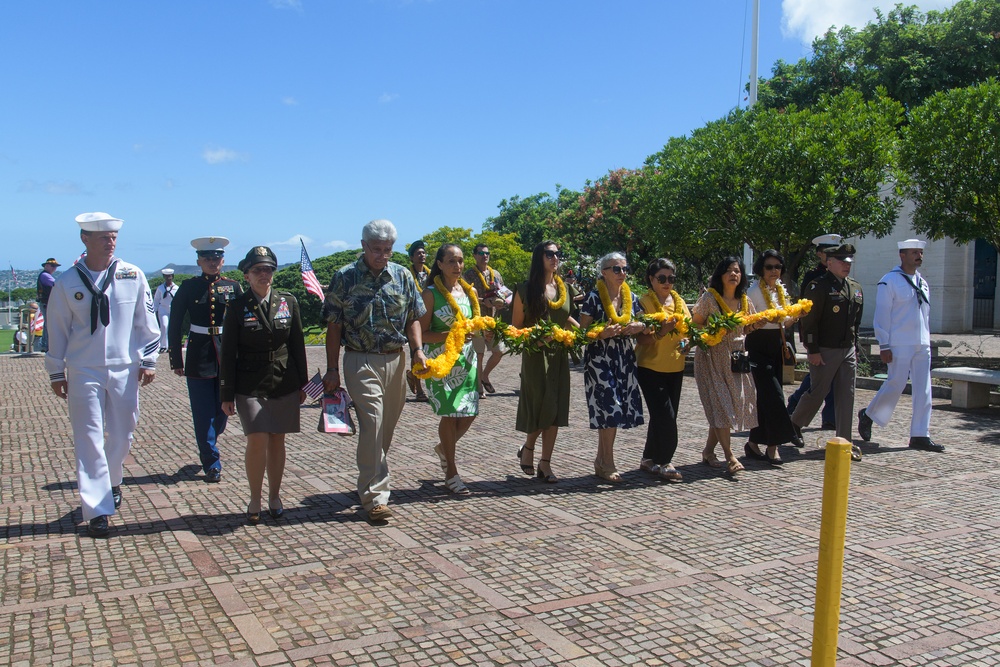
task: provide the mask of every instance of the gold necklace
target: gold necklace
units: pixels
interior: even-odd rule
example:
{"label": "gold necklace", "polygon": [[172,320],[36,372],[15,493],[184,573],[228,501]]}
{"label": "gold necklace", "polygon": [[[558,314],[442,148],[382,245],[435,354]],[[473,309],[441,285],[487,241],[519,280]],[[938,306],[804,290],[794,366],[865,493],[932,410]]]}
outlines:
{"label": "gold necklace", "polygon": [[[733,313],[732,309],[726,303],[721,295],[714,288],[709,288],[707,291],[712,294],[723,313],[728,315]],[[743,294],[740,300],[740,307],[739,314],[744,315],[749,314],[749,308],[746,294]]]}
{"label": "gold necklace", "polygon": [[[456,321],[463,321],[466,319],[450,290],[446,289],[439,275],[434,278],[434,284],[437,289],[442,295],[453,312]],[[463,279],[459,277],[458,282],[469,299],[473,317],[480,317],[480,309],[478,301],[473,295],[473,287]]]}
{"label": "gold necklace", "polygon": [[623,282],[620,290],[622,310],[622,314],[620,316],[615,309],[606,286],[603,280],[598,280],[598,290],[602,305],[610,321],[620,325],[628,324],[632,318],[632,305],[631,292],[627,282]]}
{"label": "gold necklace", "polygon": [[548,301],[549,308],[553,310],[558,310],[562,308],[566,301],[567,295],[567,290],[563,281],[558,275],[554,275],[557,288],[557,301]]}

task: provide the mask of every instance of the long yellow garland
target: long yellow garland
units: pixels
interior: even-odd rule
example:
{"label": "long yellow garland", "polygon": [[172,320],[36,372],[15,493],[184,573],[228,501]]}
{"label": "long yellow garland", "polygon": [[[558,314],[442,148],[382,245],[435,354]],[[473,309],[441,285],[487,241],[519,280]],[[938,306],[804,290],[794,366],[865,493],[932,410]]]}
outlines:
{"label": "long yellow garland", "polygon": [[673,321],[676,323],[674,331],[681,337],[686,337],[688,331],[688,327],[684,313],[684,302],[681,296],[674,290],[670,290],[670,296],[672,297],[674,305],[674,313],[668,317],[663,306],[655,292],[652,291],[648,292],[655,307],[655,312],[648,315],[649,318],[661,322]]}
{"label": "long yellow garland", "polygon": [[551,310],[558,310],[562,308],[566,301],[567,295],[567,290],[563,281],[557,274],[554,277],[557,287],[557,301],[548,301],[548,304]]}
{"label": "long yellow garland", "polygon": [[[418,272],[414,270],[412,263],[410,269],[410,270],[415,282],[419,287],[420,281],[418,276]],[[420,273],[424,273],[429,274],[430,270],[425,264],[422,263]]]}
{"label": "long yellow garland", "polygon": [[623,282],[620,291],[621,297],[622,313],[620,316],[615,309],[608,291],[603,279],[597,281],[599,295],[605,312],[609,320],[620,325],[625,325],[632,321],[632,297],[630,289],[627,282]]}
{"label": "long yellow garland", "polygon": [[418,363],[413,365],[412,372],[419,377],[440,379],[448,375],[462,352],[466,335],[485,328],[492,328],[495,324],[495,319],[481,317],[479,304],[473,292],[473,286],[460,277],[458,281],[469,299],[473,317],[467,320],[455,299],[444,285],[439,275],[434,278],[434,286],[441,293],[454,315],[454,319],[444,343],[444,352],[427,361],[427,370],[422,369]]}
{"label": "long yellow garland", "polygon": [[491,266],[487,266],[487,273],[489,274],[490,284],[486,283],[486,280],[482,272],[476,269],[476,274],[479,280],[483,287],[484,293],[490,291],[490,285],[495,282],[494,275],[494,271]]}

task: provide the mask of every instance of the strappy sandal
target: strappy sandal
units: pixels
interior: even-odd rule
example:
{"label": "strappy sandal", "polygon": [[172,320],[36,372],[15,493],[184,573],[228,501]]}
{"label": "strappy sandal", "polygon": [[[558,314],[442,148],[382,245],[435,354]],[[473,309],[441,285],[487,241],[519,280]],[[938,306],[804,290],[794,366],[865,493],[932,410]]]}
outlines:
{"label": "strappy sandal", "polygon": [[446,486],[449,491],[457,495],[470,495],[471,492],[459,475],[455,475],[455,476],[445,481]]}
{"label": "strappy sandal", "polygon": [[735,456],[727,461],[726,470],[727,474],[734,475],[739,472],[745,470],[744,466],[737,460]]}
{"label": "strappy sandal", "polygon": [[714,468],[718,468],[722,467],[722,464],[716,456],[714,452],[710,453],[702,452],[702,464]]}
{"label": "strappy sandal", "polygon": [[678,482],[683,481],[683,477],[681,473],[675,469],[672,465],[669,464],[665,466],[660,466],[659,477],[668,481],[676,481]]}
{"label": "strappy sandal", "polygon": [[442,445],[443,444],[439,443],[433,448],[439,459],[440,464],[443,474],[447,474],[447,461],[443,449]]}
{"label": "strappy sandal", "polygon": [[595,462],[595,474],[599,477],[607,481],[615,483],[619,483],[623,481],[621,476],[617,470],[612,466],[606,467],[599,463]]}
{"label": "strappy sandal", "polygon": [[640,469],[651,474],[659,476],[662,470],[662,466],[654,463],[652,459],[642,459],[640,463]]}
{"label": "strappy sandal", "polygon": [[[553,474],[551,470],[551,465],[549,473],[545,473],[541,470],[541,466],[539,465],[537,473],[537,478],[542,480],[546,483],[553,484],[559,482],[559,479]],[[550,459],[540,459],[538,464],[545,463],[550,463]]]}
{"label": "strappy sandal", "polygon": [[522,463],[522,455],[523,451],[534,452],[534,448],[527,448],[523,446],[519,448],[517,454],[517,458],[520,466],[524,474],[531,476],[535,475],[535,468],[533,464],[527,465]]}

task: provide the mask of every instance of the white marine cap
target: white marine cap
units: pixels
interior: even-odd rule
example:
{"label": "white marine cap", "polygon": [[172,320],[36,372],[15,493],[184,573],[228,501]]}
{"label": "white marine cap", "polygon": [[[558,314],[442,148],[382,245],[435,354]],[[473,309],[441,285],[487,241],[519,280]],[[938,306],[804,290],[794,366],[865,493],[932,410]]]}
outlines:
{"label": "white marine cap", "polygon": [[897,246],[899,250],[908,249],[924,249],[926,246],[926,241],[918,239],[906,239],[906,240],[897,242]]}
{"label": "white marine cap", "polygon": [[842,235],[837,234],[826,234],[815,237],[811,242],[816,246],[818,250],[822,250],[824,247],[840,245],[843,241]]}
{"label": "white marine cap", "polygon": [[230,244],[229,238],[218,236],[211,236],[209,237],[200,237],[192,240],[191,245],[195,248],[199,255],[204,254],[209,255],[222,256],[224,253],[223,248]]}
{"label": "white marine cap", "polygon": [[80,226],[82,231],[92,232],[117,231],[122,227],[123,220],[114,217],[104,212],[92,212],[78,215],[75,219]]}
{"label": "white marine cap", "polygon": [[174,275],[175,271],[174,269],[169,268],[165,268],[161,270],[161,274],[165,276],[170,276]]}

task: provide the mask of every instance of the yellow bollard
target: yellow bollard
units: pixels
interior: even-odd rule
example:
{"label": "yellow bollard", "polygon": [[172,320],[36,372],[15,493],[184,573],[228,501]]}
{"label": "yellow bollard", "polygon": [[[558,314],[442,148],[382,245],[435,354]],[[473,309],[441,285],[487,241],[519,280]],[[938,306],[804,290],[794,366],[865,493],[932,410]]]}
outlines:
{"label": "yellow bollard", "polygon": [[836,665],[841,591],[842,583],[852,443],[842,438],[837,437],[827,440],[825,460],[819,554],[818,563],[811,667],[832,667]]}

